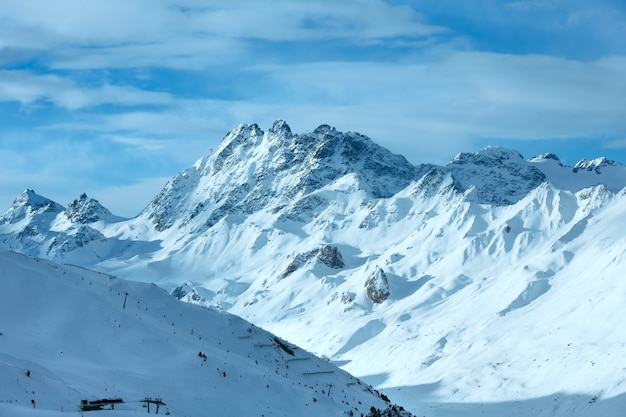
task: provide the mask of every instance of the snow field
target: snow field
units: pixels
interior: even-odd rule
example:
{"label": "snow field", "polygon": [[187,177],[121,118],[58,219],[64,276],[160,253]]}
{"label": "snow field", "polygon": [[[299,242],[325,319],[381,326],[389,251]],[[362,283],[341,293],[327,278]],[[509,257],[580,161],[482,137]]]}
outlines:
{"label": "snow field", "polygon": [[[172,179],[135,220],[73,224],[58,206],[53,213],[41,209],[41,197],[31,194],[31,210],[17,204],[4,215],[0,230],[4,247],[66,263],[75,263],[132,280],[155,283],[166,290],[185,289],[183,300],[238,315],[332,361],[380,389],[419,415],[519,415],[591,416],[612,415],[624,404],[624,333],[620,331],[626,290],[622,278],[626,251],[624,202],[625,166],[599,158],[566,168],[552,154],[525,161],[517,152],[496,147],[459,155],[447,166],[408,167],[401,158],[385,153],[358,134],[343,134],[325,125],[300,137],[278,123],[265,135],[256,125],[240,125],[228,133],[219,149]],[[188,334],[200,324],[191,322],[175,334],[167,321],[137,308],[134,320],[96,303],[89,320],[105,319],[143,336],[125,336],[124,348],[156,346],[191,370],[198,364],[186,362],[203,345]],[[366,296],[365,280],[379,267],[389,280],[390,295],[383,303],[374,303]],[[74,354],[97,349],[103,342],[127,333],[112,327],[92,342],[82,340],[64,347]],[[328,244],[340,252],[346,267],[336,269],[306,255]],[[49,338],[59,329],[72,335],[72,317],[55,308],[49,326],[38,331]],[[148,355],[136,360],[142,375],[156,359]],[[186,350],[167,351],[184,333]],[[85,358],[86,369],[102,370]],[[216,354],[215,363],[233,363]],[[201,381],[215,387],[216,376]]]}
{"label": "snow field", "polygon": [[[0,411],[5,410],[7,415],[57,415],[76,412],[81,399],[123,398],[125,402],[106,412],[110,415],[128,415],[145,414],[141,401],[145,397],[162,397],[171,416],[197,416],[209,413],[226,416],[252,415],[279,416],[302,415],[339,415],[346,411],[369,412],[369,407],[386,408],[386,403],[359,381],[333,366],[233,316],[182,303],[154,285],[130,282],[71,266],[62,266],[8,252],[0,252],[0,305],[2,317],[13,317],[2,324],[0,364]],[[31,406],[31,400],[35,401],[36,409]]]}

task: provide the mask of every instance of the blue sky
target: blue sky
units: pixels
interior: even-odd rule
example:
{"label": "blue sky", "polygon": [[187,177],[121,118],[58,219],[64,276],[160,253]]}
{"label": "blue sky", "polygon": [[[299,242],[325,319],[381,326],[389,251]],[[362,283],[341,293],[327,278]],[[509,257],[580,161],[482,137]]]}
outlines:
{"label": "blue sky", "polygon": [[327,123],[342,131],[357,131],[413,162],[447,163],[457,152],[476,151],[490,145],[517,149],[526,157],[553,151],[567,164],[600,156],[626,163],[626,3],[622,0],[435,1],[407,0],[231,0],[110,0],[103,2],[76,0],[0,2],[0,212],[7,210],[16,195],[27,187],[66,206],[84,190],[118,215],[137,215],[169,178],[207,154],[233,125],[254,122],[266,131],[277,118],[286,119],[294,132],[307,132]]}

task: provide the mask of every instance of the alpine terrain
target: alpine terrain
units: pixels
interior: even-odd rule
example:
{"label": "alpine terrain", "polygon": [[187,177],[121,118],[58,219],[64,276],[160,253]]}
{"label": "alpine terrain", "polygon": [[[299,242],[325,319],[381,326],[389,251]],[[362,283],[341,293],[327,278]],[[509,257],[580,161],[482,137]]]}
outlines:
{"label": "alpine terrain", "polygon": [[126,416],[144,415],[148,412],[173,416],[270,416],[369,415],[410,416],[373,388],[332,365],[236,317],[180,302],[155,285],[126,281],[71,265],[64,266],[10,252],[0,251],[1,272],[0,312],[5,319],[0,328],[0,415],[15,417],[41,415],[48,416],[87,415]]}
{"label": "alpine terrain", "polygon": [[[490,147],[474,153],[460,153],[445,166],[427,164],[415,166],[358,133],[343,133],[325,124],[308,133],[296,134],[281,119],[265,132],[256,125],[241,124],[228,132],[217,149],[171,179],[137,217],[127,220],[114,215],[85,193],[65,207],[30,190],[23,191],[0,219],[1,248],[60,263],[77,265],[117,277],[122,286],[144,292],[142,304],[163,291],[136,282],[153,283],[183,301],[241,317],[293,344],[326,358],[418,416],[617,416],[626,406],[626,335],[621,322],[626,310],[626,190],[626,166],[600,157],[566,166],[552,153],[525,159],[518,151]],[[239,322],[233,337],[241,336],[241,329],[252,328],[256,339],[273,337],[232,317],[176,304],[172,311],[189,308],[194,329],[203,326],[204,320]],[[110,357],[103,367],[117,369],[113,358],[137,353],[131,338],[127,349]],[[50,354],[49,372],[61,372],[56,350]],[[203,350],[186,328],[187,350]],[[177,361],[174,351],[168,372],[193,364]],[[83,344],[87,329],[76,329],[75,344]],[[106,320],[122,320],[123,311],[111,310]],[[121,303],[115,286],[104,299]],[[59,321],[64,310],[60,305],[51,308]],[[76,369],[86,370],[93,365],[81,360]],[[148,345],[167,343],[154,335]],[[64,304],[79,297],[58,295]],[[114,328],[95,334],[113,337]],[[90,304],[83,305],[89,315],[96,314]],[[154,302],[164,306],[170,302],[156,297]],[[273,354],[286,355],[274,346]]]}

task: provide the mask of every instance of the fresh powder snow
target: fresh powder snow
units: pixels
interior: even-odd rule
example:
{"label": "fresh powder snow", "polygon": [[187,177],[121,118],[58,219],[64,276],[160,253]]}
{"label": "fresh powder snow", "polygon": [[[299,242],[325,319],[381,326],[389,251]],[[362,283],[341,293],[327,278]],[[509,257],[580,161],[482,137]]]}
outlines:
{"label": "fresh powder snow", "polygon": [[[86,415],[123,416],[145,415],[151,406],[151,413],[174,416],[284,416],[359,415],[396,410],[395,416],[408,416],[370,386],[323,360],[237,317],[181,302],[154,285],[127,281],[68,265],[61,265],[0,250],[0,314],[4,319],[0,325],[0,415],[13,417]],[[102,409],[85,410],[93,405],[103,404]]]}
{"label": "fresh powder snow", "polygon": [[[152,283],[189,304],[235,314],[331,362],[358,377],[416,415],[439,416],[617,416],[626,406],[626,334],[620,330],[626,304],[626,237],[626,166],[603,158],[584,160],[570,168],[550,153],[526,159],[516,151],[496,147],[458,154],[448,165],[411,165],[404,157],[390,153],[365,136],[323,125],[310,132],[295,135],[284,121],[278,121],[266,132],[256,125],[240,124],[227,133],[217,149],[172,178],[136,218],[120,219],[82,195],[68,209],[27,189],[0,219],[0,244],[3,248],[65,264],[70,263],[132,281]],[[372,300],[368,288],[385,295]]]}

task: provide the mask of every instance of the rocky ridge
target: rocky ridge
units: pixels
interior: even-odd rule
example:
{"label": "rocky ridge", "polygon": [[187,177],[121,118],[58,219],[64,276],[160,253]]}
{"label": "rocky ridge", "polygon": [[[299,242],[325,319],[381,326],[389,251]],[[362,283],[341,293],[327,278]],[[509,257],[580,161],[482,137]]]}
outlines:
{"label": "rocky ridge", "polygon": [[67,206],[65,213],[66,217],[73,223],[79,223],[86,224],[95,222],[99,220],[112,217],[111,212],[100,204],[97,200],[88,197],[85,192],[80,195],[80,196]]}
{"label": "rocky ridge", "polygon": [[285,213],[286,217],[296,218],[312,208],[304,198],[348,175],[353,175],[354,189],[361,191],[370,199],[390,197],[413,181],[419,172],[404,157],[392,154],[365,136],[355,133],[342,133],[327,125],[320,126],[310,133],[295,135],[284,121],[279,120],[265,133],[255,124],[237,126],[226,135],[215,152],[200,160],[192,167],[175,176],[139,216],[151,220],[157,232],[167,230],[176,223],[181,227],[185,227],[199,217],[203,219],[203,228],[209,228],[228,214],[249,215],[261,209],[279,211],[293,201],[297,202]]}

